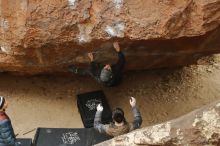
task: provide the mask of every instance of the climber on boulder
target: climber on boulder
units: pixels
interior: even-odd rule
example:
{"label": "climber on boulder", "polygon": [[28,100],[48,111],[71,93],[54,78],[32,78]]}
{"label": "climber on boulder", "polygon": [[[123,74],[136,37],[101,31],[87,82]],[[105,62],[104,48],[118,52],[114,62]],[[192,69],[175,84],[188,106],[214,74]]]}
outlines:
{"label": "climber on boulder", "polygon": [[94,57],[92,53],[88,53],[88,56],[91,62],[89,67],[84,69],[83,68],[79,68],[73,65],[69,66],[69,71],[74,73],[76,74],[85,75],[89,75],[91,76],[100,83],[103,83],[104,85],[109,87],[114,86],[119,84],[122,78],[122,71],[124,67],[125,61],[125,57],[123,53],[122,53],[119,45],[118,42],[114,42],[113,44],[114,48],[118,54],[118,59],[117,63],[112,65],[108,64],[103,65],[103,64],[95,62],[94,59]]}

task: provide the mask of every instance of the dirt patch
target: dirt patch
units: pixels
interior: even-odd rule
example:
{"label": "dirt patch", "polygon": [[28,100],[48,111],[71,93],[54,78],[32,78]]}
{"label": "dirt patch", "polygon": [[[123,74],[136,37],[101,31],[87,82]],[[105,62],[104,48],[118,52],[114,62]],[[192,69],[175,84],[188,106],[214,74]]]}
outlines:
{"label": "dirt patch", "polygon": [[76,104],[76,94],[100,89],[104,90],[111,107],[119,107],[124,108],[128,121],[132,120],[131,109],[128,101],[130,96],[133,96],[137,98],[137,103],[140,108],[141,113],[143,117],[143,123],[142,127],[148,126],[178,117],[214,100],[219,99],[220,87],[220,55],[216,55],[199,61],[200,65],[174,69],[165,69],[135,72],[129,72],[124,75],[124,80],[120,86],[111,88],[104,88],[89,77],[81,77],[45,76],[24,77],[18,76],[13,76],[5,74],[0,74],[0,95],[7,96],[10,103],[7,112],[11,119],[16,133],[20,137],[34,137],[35,131],[23,135],[27,132],[38,127],[78,128],[83,127],[79,113]]}

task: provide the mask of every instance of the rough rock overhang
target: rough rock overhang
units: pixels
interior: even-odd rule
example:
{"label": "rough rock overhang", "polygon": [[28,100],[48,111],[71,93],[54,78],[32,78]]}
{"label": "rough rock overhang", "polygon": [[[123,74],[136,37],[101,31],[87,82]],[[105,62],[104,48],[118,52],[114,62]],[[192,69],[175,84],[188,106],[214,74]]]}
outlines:
{"label": "rough rock overhang", "polygon": [[220,52],[220,0],[174,0],[170,1],[158,0],[58,0],[60,1],[50,0],[46,1],[42,0],[18,0],[14,1],[8,0],[0,0],[0,71],[19,72],[29,74],[64,72],[66,67],[71,64],[80,65],[85,65],[88,63],[87,52],[92,51],[96,54],[96,60],[103,62],[113,62],[116,56],[112,50],[111,42],[115,39],[119,41],[127,58],[126,69],[143,69],[163,67],[181,66],[194,63],[201,57],[211,54]]}

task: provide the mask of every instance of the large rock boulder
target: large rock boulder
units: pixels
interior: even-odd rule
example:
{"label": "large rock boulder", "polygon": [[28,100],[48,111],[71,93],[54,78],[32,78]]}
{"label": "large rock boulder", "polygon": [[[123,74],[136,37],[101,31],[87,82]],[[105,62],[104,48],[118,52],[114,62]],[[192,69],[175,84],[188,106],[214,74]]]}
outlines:
{"label": "large rock boulder", "polygon": [[64,72],[66,67],[71,64],[80,65],[85,65],[88,63],[87,52],[92,51],[96,54],[96,60],[104,62],[114,62],[116,56],[112,50],[112,41],[118,39],[127,57],[127,69],[143,69],[161,67],[180,66],[195,63],[200,57],[211,54],[220,52],[220,0],[47,0],[18,0],[14,1],[10,0],[0,0],[0,71],[13,71],[34,74],[38,73],[59,72]]}
{"label": "large rock boulder", "polygon": [[206,106],[196,110],[188,114],[176,119],[156,125],[140,129],[125,135],[120,136],[108,141],[106,141],[97,145],[98,146],[135,146],[139,145],[144,146],[142,145],[149,146],[220,146],[220,101],[218,101]]}

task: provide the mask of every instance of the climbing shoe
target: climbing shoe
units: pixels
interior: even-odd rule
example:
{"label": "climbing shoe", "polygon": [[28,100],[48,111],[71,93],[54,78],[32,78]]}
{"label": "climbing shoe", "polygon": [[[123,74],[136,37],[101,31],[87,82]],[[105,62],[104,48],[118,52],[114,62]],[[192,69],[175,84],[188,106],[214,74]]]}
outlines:
{"label": "climbing shoe", "polygon": [[77,74],[78,74],[78,68],[73,65],[69,66],[68,69],[69,71],[74,73]]}

